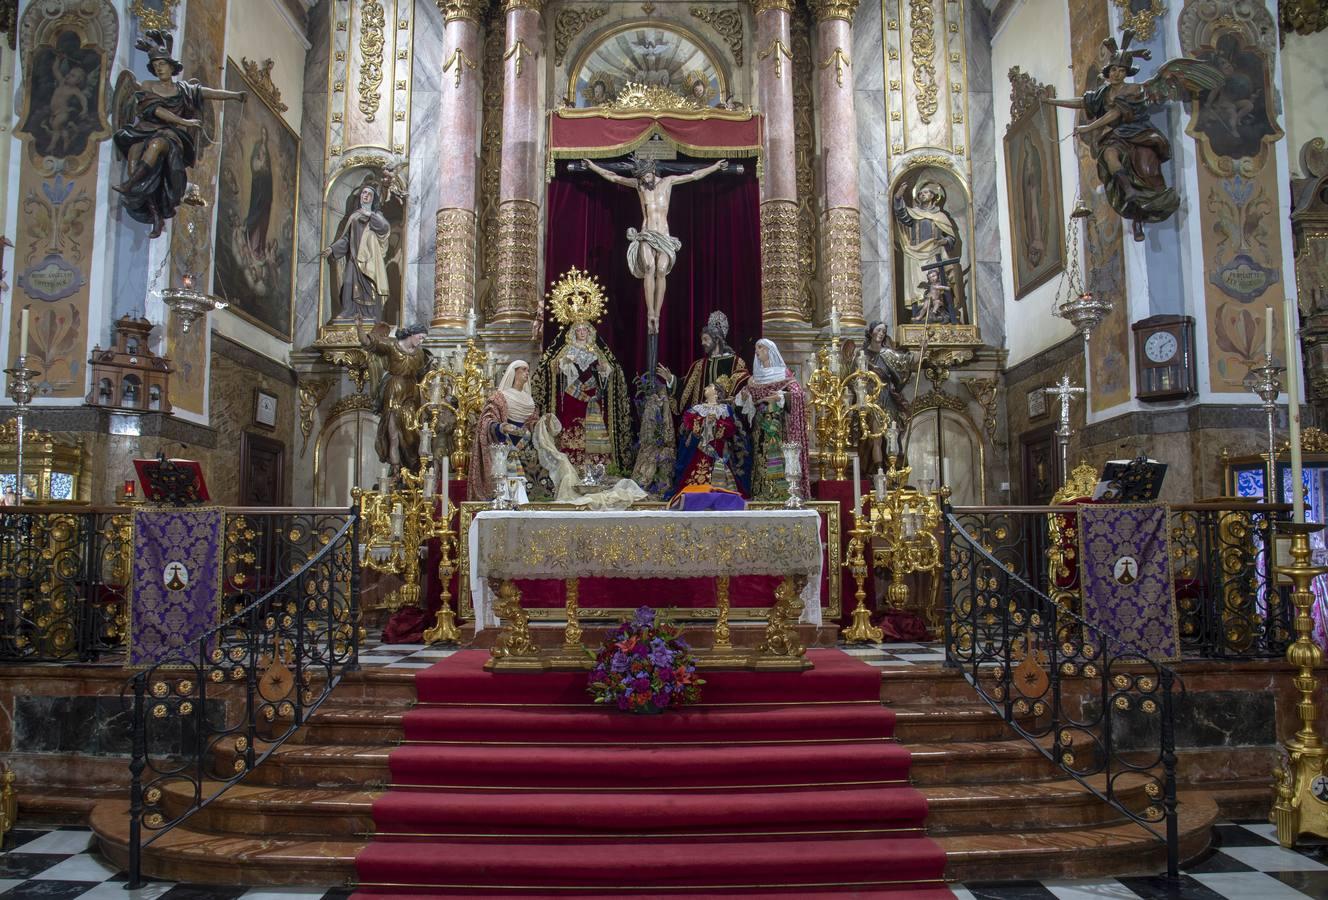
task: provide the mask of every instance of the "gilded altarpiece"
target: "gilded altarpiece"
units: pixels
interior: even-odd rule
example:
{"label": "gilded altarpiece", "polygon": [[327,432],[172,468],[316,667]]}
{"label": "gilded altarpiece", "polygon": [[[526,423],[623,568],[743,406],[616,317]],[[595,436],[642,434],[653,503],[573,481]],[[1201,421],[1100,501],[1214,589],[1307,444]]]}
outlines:
{"label": "gilded altarpiece", "polygon": [[1274,363],[1284,364],[1282,291],[1273,289],[1282,282],[1282,216],[1279,211],[1279,176],[1273,146],[1282,135],[1273,105],[1272,67],[1277,59],[1276,22],[1265,8],[1244,3],[1231,10],[1210,0],[1187,3],[1180,15],[1178,25],[1183,54],[1212,64],[1226,75],[1225,85],[1192,103],[1187,132],[1194,140],[1198,159],[1198,203],[1202,234],[1209,373],[1213,393],[1248,394],[1243,381],[1250,368],[1263,362],[1266,305],[1274,308]]}
{"label": "gilded altarpiece", "polygon": [[118,18],[110,3],[88,0],[77,4],[31,4],[25,11],[19,25],[23,90],[16,134],[23,142],[18,204],[19,216],[13,268],[16,293],[10,306],[10,343],[6,360],[17,355],[19,309],[32,305],[28,366],[38,371],[38,390],[42,397],[79,397],[83,395],[89,324],[91,256],[96,233],[97,162],[101,145],[112,129],[107,114],[111,68],[118,40]]}
{"label": "gilded altarpiece", "polygon": [[[1088,346],[1088,367],[1091,381],[1090,408],[1097,412],[1125,403],[1131,396],[1128,316],[1121,311],[1125,298],[1123,231],[1122,221],[1109,207],[1099,192],[1086,190],[1081,194],[1093,213],[1086,221],[1083,238],[1086,287],[1097,295],[1110,299],[1118,307],[1094,331]],[[1108,0],[1069,0],[1071,58],[1076,97],[1097,85],[1100,79],[1099,49],[1103,40],[1112,34],[1108,12]],[[1076,140],[1080,185],[1098,184],[1096,164],[1090,148],[1082,141]]]}
{"label": "gilded altarpiece", "polygon": [[[212,281],[210,252],[214,242],[212,228],[220,162],[220,144],[215,143],[200,148],[197,161],[189,173],[189,180],[199,186],[207,206],[181,204],[172,223],[170,236],[171,285],[181,285],[186,275],[199,285],[210,285]],[[171,399],[175,410],[201,416],[206,414],[209,372],[209,328],[192,328],[185,333],[177,317],[171,316],[166,331],[167,354],[176,367],[171,386]],[[220,83],[225,61],[223,52],[228,0],[210,0],[205,3],[190,3],[185,20],[181,58],[185,75],[213,85]]]}

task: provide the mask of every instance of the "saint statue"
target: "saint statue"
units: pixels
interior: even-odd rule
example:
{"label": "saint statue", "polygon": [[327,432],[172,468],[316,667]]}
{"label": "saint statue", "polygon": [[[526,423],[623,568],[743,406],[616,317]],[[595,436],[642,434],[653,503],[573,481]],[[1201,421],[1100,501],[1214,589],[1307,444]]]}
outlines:
{"label": "saint statue", "polygon": [[703,399],[703,391],[706,385],[715,384],[721,400],[730,400],[735,396],[748,376],[747,368],[727,342],[729,321],[723,312],[714,310],[701,330],[699,338],[703,356],[692,363],[684,380],[680,383],[664,364],[658,365],[656,371],[669,390],[675,414],[680,414]]}
{"label": "saint statue", "polygon": [[599,337],[592,322],[583,319],[571,322],[561,345],[545,353],[533,380],[532,393],[542,408],[555,414],[562,427],[560,439],[561,449],[578,469],[601,465],[620,474],[630,469],[631,438],[627,390],[623,373],[611,351]]}
{"label": "saint statue", "polygon": [[367,182],[348,200],[346,213],[339,227],[336,240],[324,251],[324,258],[342,262],[339,292],[340,307],[338,317],[379,319],[384,311],[385,301],[390,291],[387,264],[390,224],[380,210],[381,202],[378,189],[373,182]]}
{"label": "saint statue", "polygon": [[[902,282],[907,292],[929,282],[925,267],[940,259],[958,258],[963,247],[957,223],[945,207],[946,195],[944,188],[936,181],[920,180],[912,190],[913,204],[907,202],[907,188],[901,187],[895,196],[893,206],[897,227],[896,237],[903,263]],[[918,316],[913,321],[923,321]]]}
{"label": "saint statue", "polygon": [[740,493],[745,497],[749,495],[748,486],[737,479],[740,471],[731,452],[737,431],[737,425],[731,403],[720,401],[718,386],[712,382],[705,386],[702,402],[690,406],[683,416],[672,494],[686,487],[706,485]]}
{"label": "saint statue", "polygon": [[[895,348],[890,339],[885,322],[871,322],[866,331],[866,340],[859,357],[861,367],[877,375],[881,379],[882,389],[875,402],[902,427],[910,415],[909,404],[903,393],[912,370],[912,358],[910,354]],[[879,468],[884,469],[886,461],[882,437],[859,439],[859,453],[863,473],[873,473]]]}
{"label": "saint statue", "polygon": [[784,473],[783,444],[798,443],[800,462],[799,470],[800,496],[808,497],[807,426],[804,389],[785,364],[776,345],[767,338],[756,343],[753,373],[739,393],[735,404],[749,420],[752,439],[752,455],[751,498],[758,500],[784,500],[789,496]]}
{"label": "saint statue", "polygon": [[173,218],[188,189],[188,170],[197,161],[205,101],[246,100],[247,93],[222,90],[175,78],[184,68],[172,55],[173,34],[152,28],[136,41],[135,47],[148,53],[148,69],[157,78],[140,84],[129,72],[122,72],[115,91],[114,105],[117,129],[112,138],[117,151],[128,160],[125,180],[112,188],[121,194],[125,211],[133,220],[152,225],[149,238],[161,236],[166,219]]}
{"label": "saint statue", "polygon": [[668,217],[672,189],[675,185],[698,181],[728,167],[728,161],[722,159],[713,164],[685,174],[659,178],[654,159],[633,158],[634,178],[620,176],[587,159],[581,162],[591,171],[610,182],[634,189],[638,192],[643,214],[642,229],[629,228],[627,232],[628,241],[627,262],[632,275],[643,280],[647,317],[647,333],[653,335],[658,334],[667,276],[674,267],[681,242],[669,234]]}
{"label": "saint statue", "polygon": [[910,323],[947,324],[966,324],[964,310],[956,304],[954,296],[955,291],[944,276],[940,267],[934,267],[926,270],[924,281],[917,286],[918,295],[910,305]]}
{"label": "saint statue", "polygon": [[[472,444],[467,489],[468,498],[472,500],[493,500],[496,488],[495,477],[511,475],[525,475],[522,456],[529,456],[532,451],[532,432],[539,419],[538,411],[530,390],[530,372],[528,363],[518,359],[509,363],[496,390],[488,398],[477,421]],[[493,447],[502,443],[510,444],[514,450],[508,455],[508,471],[504,473],[494,472]]]}
{"label": "saint statue", "polygon": [[1148,49],[1131,49],[1134,31],[1125,28],[1119,47],[1112,36],[1103,41],[1107,59],[1100,72],[1105,82],[1076,99],[1045,98],[1041,101],[1058,107],[1083,110],[1090,121],[1075,128],[1073,132],[1092,146],[1099,176],[1112,209],[1131,223],[1134,240],[1144,240],[1143,224],[1162,222],[1175,213],[1181,203],[1178,193],[1166,184],[1160,165],[1172,157],[1170,141],[1151,124],[1147,107],[1166,99],[1178,99],[1183,92],[1220,91],[1225,80],[1221,71],[1198,60],[1179,58],[1163,64],[1152,78],[1141,84],[1129,84],[1126,79],[1139,73],[1134,58],[1152,59]]}
{"label": "saint statue", "polygon": [[394,338],[380,336],[375,329],[366,334],[361,329],[361,321],[356,319],[356,329],[361,345],[377,359],[383,370],[377,384],[376,411],[379,418],[375,449],[380,461],[401,469],[415,470],[419,464],[420,432],[414,421],[422,402],[420,383],[432,365],[432,355],[422,344],[428,330],[426,326],[419,324],[397,329]]}

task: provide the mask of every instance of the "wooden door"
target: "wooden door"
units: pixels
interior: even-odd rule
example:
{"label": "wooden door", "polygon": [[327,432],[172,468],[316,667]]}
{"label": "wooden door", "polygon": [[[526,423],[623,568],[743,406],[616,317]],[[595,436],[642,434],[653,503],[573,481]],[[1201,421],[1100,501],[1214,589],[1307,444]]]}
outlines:
{"label": "wooden door", "polygon": [[286,504],[285,477],[285,446],[282,442],[249,432],[243,432],[241,444],[240,477],[240,492],[239,503],[243,506],[282,506]]}

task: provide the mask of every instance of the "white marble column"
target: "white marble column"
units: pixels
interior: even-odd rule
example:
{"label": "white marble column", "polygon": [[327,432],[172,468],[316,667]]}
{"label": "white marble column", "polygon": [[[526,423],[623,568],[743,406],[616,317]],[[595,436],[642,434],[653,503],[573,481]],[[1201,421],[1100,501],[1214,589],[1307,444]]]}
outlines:
{"label": "white marble column", "polygon": [[825,190],[822,224],[827,300],[836,308],[844,325],[863,325],[861,269],[861,245],[858,186],[858,151],[850,53],[852,49],[852,19],[857,7],[857,0],[812,0],[810,5],[816,22],[814,41],[820,151]]}
{"label": "white marble column", "polygon": [[763,164],[760,217],[762,264],[762,300],[763,320],[767,322],[806,322],[799,294],[800,278],[798,259],[798,216],[794,133],[793,80],[790,27],[793,0],[753,0],[756,14],[758,90],[759,108],[764,117]]}
{"label": "white marble column", "polygon": [[444,48],[439,129],[447,138],[442,142],[438,162],[440,172],[436,232],[435,292],[432,326],[457,328],[464,326],[475,299],[477,181],[478,177],[478,140],[481,96],[480,53],[480,17],[484,0],[437,0],[445,18]]}
{"label": "white marble column", "polygon": [[541,109],[539,87],[539,62],[543,49],[541,9],[543,0],[504,0],[507,42],[504,54],[503,122],[497,246],[497,292],[493,322],[533,322],[539,311],[539,217],[543,188],[540,165]]}

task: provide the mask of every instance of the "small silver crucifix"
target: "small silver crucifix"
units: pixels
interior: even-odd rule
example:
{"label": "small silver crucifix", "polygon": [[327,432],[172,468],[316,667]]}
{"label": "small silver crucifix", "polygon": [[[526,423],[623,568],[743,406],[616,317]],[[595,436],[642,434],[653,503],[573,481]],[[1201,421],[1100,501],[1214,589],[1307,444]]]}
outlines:
{"label": "small silver crucifix", "polygon": [[1044,396],[1058,399],[1060,403],[1060,422],[1056,434],[1057,440],[1059,445],[1062,465],[1062,480],[1068,478],[1068,445],[1071,434],[1070,419],[1070,404],[1075,395],[1087,393],[1084,387],[1072,386],[1068,375],[1063,375],[1057,384],[1043,389]]}

